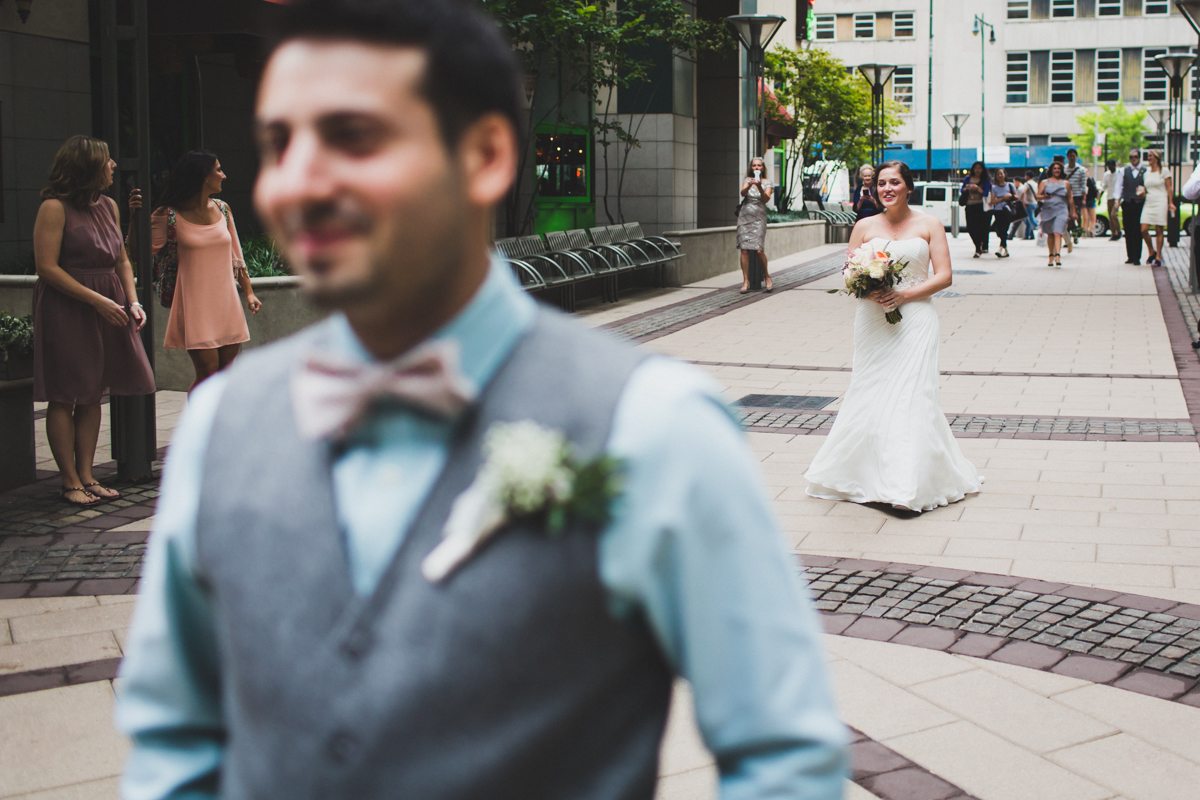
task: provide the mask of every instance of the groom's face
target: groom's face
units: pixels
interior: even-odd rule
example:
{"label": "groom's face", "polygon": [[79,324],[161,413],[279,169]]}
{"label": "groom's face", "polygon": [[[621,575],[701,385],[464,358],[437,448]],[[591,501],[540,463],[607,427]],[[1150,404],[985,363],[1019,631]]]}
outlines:
{"label": "groom's face", "polygon": [[444,143],[435,112],[420,92],[427,58],[421,49],[335,40],[298,40],[283,43],[271,56],[262,80],[256,114],[262,164],[254,195],[257,210],[299,274],[308,293],[323,306],[346,309],[374,307],[395,296],[416,299],[434,297],[459,259],[453,227],[463,219],[463,193],[452,154]]}

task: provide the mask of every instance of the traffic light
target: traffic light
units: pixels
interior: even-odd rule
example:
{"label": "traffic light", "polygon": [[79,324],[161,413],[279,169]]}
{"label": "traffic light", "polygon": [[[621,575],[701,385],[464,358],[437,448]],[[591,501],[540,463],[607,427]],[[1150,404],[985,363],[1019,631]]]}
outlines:
{"label": "traffic light", "polygon": [[797,11],[796,15],[797,25],[797,32],[796,37],[798,41],[805,41],[811,39],[814,33],[815,27],[815,16],[813,10],[813,4],[814,0],[797,0]]}

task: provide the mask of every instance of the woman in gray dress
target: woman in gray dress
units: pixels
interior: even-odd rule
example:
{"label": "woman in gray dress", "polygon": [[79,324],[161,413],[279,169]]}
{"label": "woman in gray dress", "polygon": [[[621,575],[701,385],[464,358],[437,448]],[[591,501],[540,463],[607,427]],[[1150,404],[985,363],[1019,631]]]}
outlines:
{"label": "woman in gray dress", "polygon": [[1036,197],[1042,204],[1039,220],[1041,232],[1046,235],[1049,254],[1048,266],[1061,269],[1061,258],[1060,253],[1064,235],[1067,230],[1069,220],[1075,218],[1077,214],[1062,163],[1055,160],[1049,167],[1046,178],[1040,182]]}
{"label": "woman in gray dress", "polygon": [[768,271],[768,262],[764,249],[764,244],[767,222],[766,202],[771,198],[772,186],[762,178],[766,174],[764,159],[754,158],[749,164],[740,191],[742,199],[738,216],[737,233],[737,247],[740,251],[741,267],[744,282],[739,293],[746,294],[749,289],[749,272],[750,260],[752,253],[761,261],[764,279],[764,290],[769,293],[773,291],[773,283]]}

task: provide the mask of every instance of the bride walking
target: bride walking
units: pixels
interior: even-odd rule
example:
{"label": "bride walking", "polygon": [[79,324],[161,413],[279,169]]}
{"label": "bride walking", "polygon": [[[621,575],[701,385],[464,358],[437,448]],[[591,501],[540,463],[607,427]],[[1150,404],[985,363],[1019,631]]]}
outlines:
{"label": "bride walking", "polygon": [[[885,212],[859,221],[852,231],[850,251],[867,242],[909,265],[897,285],[858,301],[854,332],[854,354],[852,380],[830,433],[805,475],[810,484],[807,494],[817,498],[864,503],[882,503],[918,512],[949,504],[979,490],[983,479],[960,451],[939,404],[939,320],[930,296],[952,285],[952,269],[944,226],[935,218],[909,209],[908,198],[915,185],[907,164],[889,160],[876,171],[876,195]],[[903,320],[893,325],[884,320],[886,312],[902,306]]]}

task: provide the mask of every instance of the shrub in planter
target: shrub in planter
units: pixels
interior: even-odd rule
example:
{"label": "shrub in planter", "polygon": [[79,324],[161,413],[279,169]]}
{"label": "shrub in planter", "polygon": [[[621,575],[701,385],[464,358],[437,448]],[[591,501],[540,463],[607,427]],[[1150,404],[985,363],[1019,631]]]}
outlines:
{"label": "shrub in planter", "polygon": [[242,247],[244,259],[250,278],[271,277],[283,277],[289,275],[284,261],[273,240],[267,236],[263,235],[251,238],[244,242]]}
{"label": "shrub in planter", "polygon": [[15,317],[6,312],[0,312],[0,380],[15,380],[33,376],[33,325],[31,316]]}

